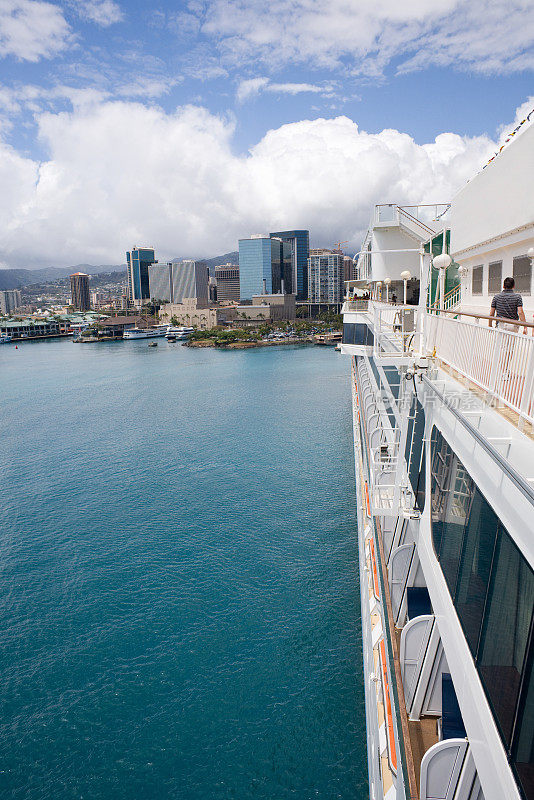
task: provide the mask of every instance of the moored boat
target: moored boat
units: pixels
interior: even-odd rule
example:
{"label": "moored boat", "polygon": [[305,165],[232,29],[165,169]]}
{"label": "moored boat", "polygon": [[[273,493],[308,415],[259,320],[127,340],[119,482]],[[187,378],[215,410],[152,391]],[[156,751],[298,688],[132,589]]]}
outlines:
{"label": "moored boat", "polygon": [[166,333],[166,327],[149,327],[145,328],[133,328],[124,330],[123,337],[125,339],[132,340],[153,338],[160,337],[158,338],[165,337]]}

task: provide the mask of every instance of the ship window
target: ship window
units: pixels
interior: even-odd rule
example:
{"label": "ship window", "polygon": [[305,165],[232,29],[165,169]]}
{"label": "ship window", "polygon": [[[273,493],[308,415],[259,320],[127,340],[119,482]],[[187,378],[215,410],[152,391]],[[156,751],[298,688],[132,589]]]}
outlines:
{"label": "ship window", "polygon": [[472,276],[472,295],[481,295],[483,290],[483,266],[477,266],[473,267]]}
{"label": "ship window", "polygon": [[521,256],[513,258],[513,276],[515,283],[515,291],[529,295],[531,294],[531,274],[532,270],[530,257],[526,256]]}
{"label": "ship window", "polygon": [[343,343],[348,344],[366,346],[373,346],[374,337],[372,332],[368,325],[364,323],[343,323]]}
{"label": "ship window", "polygon": [[500,292],[502,288],[502,261],[489,263],[488,276],[488,292],[491,294],[495,294]]}
{"label": "ship window", "polygon": [[534,798],[534,668],[533,648],[531,647],[527,677],[525,681],[524,698],[517,725],[518,733],[517,732],[514,760],[518,776],[527,798]]}
{"label": "ship window", "polygon": [[431,518],[433,544],[468,644],[513,767],[527,798],[534,798],[534,677],[533,673],[534,645],[532,634],[534,603],[534,573],[517,546],[440,432],[434,426],[431,438]]}
{"label": "ship window", "polygon": [[484,625],[477,660],[481,674],[506,741],[510,742],[512,728],[519,692],[534,601],[534,576],[528,564],[509,535],[501,528],[502,533],[499,537],[488,594]]}
{"label": "ship window", "polygon": [[464,538],[455,597],[455,604],[462,622],[471,651],[476,654],[479,639],[490,572],[499,524],[498,518],[479,491],[475,490],[470,509],[468,535]]}

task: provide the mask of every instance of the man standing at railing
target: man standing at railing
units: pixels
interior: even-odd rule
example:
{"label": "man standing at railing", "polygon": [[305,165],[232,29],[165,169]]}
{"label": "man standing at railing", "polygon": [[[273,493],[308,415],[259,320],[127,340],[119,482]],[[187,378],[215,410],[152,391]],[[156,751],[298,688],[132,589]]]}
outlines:
{"label": "man standing at railing", "polygon": [[[522,296],[518,293],[514,292],[515,283],[513,277],[506,277],[503,283],[503,291],[493,297],[490,312],[490,317],[495,317],[526,322],[523,306]],[[498,327],[514,332],[519,332],[519,326],[511,323],[501,322],[497,322]],[[493,323],[493,319],[489,319],[489,326],[492,327]],[[526,335],[527,331],[526,327],[522,330]]]}

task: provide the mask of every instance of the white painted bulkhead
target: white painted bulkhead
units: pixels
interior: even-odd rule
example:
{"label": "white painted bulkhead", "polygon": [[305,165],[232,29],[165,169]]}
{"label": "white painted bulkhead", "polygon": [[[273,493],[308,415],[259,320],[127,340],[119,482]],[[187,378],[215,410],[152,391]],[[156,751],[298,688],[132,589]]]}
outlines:
{"label": "white painted bulkhead", "polygon": [[[534,124],[513,139],[497,157],[480,172],[453,198],[448,216],[448,223],[451,229],[451,253],[457,263],[468,268],[468,273],[462,280],[462,309],[488,315],[492,297],[495,293],[488,285],[489,265],[502,260],[502,279],[513,274],[513,257],[526,256],[529,248],[534,247],[534,193],[532,189],[532,177],[534,173]],[[521,290],[527,320],[532,322],[534,313],[534,282],[531,274],[529,290]],[[476,284],[473,288],[473,269],[482,266],[482,292]]]}

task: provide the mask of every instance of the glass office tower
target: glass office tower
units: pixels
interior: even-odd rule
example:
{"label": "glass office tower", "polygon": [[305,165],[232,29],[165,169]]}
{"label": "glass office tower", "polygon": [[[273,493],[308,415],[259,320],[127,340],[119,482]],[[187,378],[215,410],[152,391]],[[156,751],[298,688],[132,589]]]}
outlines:
{"label": "glass office tower", "polygon": [[149,265],[156,262],[154,249],[133,247],[132,251],[126,252],[128,276],[128,287],[129,299],[136,305],[142,305],[142,303],[150,298],[149,277]]}
{"label": "glass office tower", "polygon": [[[291,282],[292,286],[292,292],[296,292],[297,300],[308,300],[308,278],[307,269],[309,253],[309,230],[292,230],[290,231],[274,232],[270,233],[270,237],[278,238],[285,242],[289,243],[291,248],[292,276]],[[290,291],[286,288],[286,292]]]}
{"label": "glass office tower", "polygon": [[250,300],[254,295],[258,295],[263,293],[272,294],[284,293],[289,295],[293,290],[292,257],[292,247],[290,242],[286,242],[279,238],[258,235],[239,240],[239,264],[240,296],[241,300]]}

